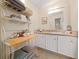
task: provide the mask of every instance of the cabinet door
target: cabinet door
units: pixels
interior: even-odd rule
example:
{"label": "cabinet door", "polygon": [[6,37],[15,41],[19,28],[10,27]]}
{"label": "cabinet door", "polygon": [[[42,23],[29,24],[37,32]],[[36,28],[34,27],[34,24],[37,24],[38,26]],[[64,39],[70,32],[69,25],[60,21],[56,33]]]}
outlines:
{"label": "cabinet door", "polygon": [[36,40],[40,38],[40,36],[38,34],[36,37],[29,41],[29,45],[34,46],[38,46],[38,40]]}
{"label": "cabinet door", "polygon": [[34,38],[33,39],[29,41],[29,45],[32,46],[36,46],[36,38],[38,37]]}
{"label": "cabinet door", "polygon": [[50,50],[51,51],[57,52],[57,36],[51,35],[47,35],[46,38],[46,49]]}
{"label": "cabinet door", "polygon": [[77,52],[76,53],[77,49],[77,38],[75,37],[62,36],[60,36],[58,40],[58,52],[67,56],[69,56],[75,58],[75,56]]}
{"label": "cabinet door", "polygon": [[36,46],[41,48],[45,48],[46,43],[45,45],[46,42],[45,37],[47,36],[40,34],[38,34],[37,37],[31,40],[30,43],[31,46]]}
{"label": "cabinet door", "polygon": [[39,35],[37,36],[40,36],[36,39],[37,45],[37,46],[41,48],[45,48],[46,46],[46,39],[45,41],[46,37],[46,36],[41,34]]}

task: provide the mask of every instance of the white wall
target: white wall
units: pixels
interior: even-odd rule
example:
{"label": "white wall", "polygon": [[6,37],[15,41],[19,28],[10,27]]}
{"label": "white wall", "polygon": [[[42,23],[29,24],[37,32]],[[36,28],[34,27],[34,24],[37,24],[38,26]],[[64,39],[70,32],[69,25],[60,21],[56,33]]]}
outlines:
{"label": "white wall", "polygon": [[[50,7],[55,8],[56,7],[61,8],[59,7],[64,7],[63,10],[63,15],[64,19],[62,20],[66,23],[63,23],[62,25],[65,31],[66,29],[66,28],[69,23],[69,16],[68,5],[65,3],[68,1],[65,1],[65,2],[61,0],[62,1],[57,1],[56,3],[46,6],[48,5],[42,6],[43,7],[39,8],[40,12],[39,11],[40,19],[41,21],[41,17],[48,17],[48,24],[44,25],[40,25],[40,27],[47,29],[52,29],[50,26],[49,19],[48,10]],[[52,0],[52,2],[53,2],[53,1]],[[54,29],[54,28],[53,27],[53,29]]]}
{"label": "white wall", "polygon": [[[73,31],[77,30],[78,27],[77,24],[78,21],[77,16],[78,18],[77,13],[77,0],[60,0],[56,2],[57,3],[51,4],[49,2],[49,5],[45,5],[40,7],[39,9],[39,13],[40,17],[39,15],[41,21],[41,17],[45,17],[43,16],[48,17],[49,17],[48,14],[48,8],[53,7],[51,8],[58,7],[64,7],[63,12],[64,21],[63,19],[64,23],[62,24],[64,29],[65,31],[67,26],[67,25],[71,25],[72,26],[72,30],[75,30]],[[44,29],[51,27],[48,25],[42,25],[44,26],[40,25],[40,27],[46,28]],[[52,0],[52,2],[53,2],[53,1]]]}
{"label": "white wall", "polygon": [[70,19],[71,25],[73,30],[78,30],[78,0],[68,0],[70,5]]}
{"label": "white wall", "polygon": [[63,11],[64,15],[63,13],[64,19],[63,21],[65,22],[62,24],[65,31],[68,24],[71,25],[73,30],[77,30],[78,26],[77,25],[77,20],[78,22],[77,17],[77,0],[59,0],[52,4],[53,1],[50,2],[46,5],[40,7],[40,8],[33,4],[32,4],[31,0],[26,0],[26,6],[29,5],[27,6],[31,8],[33,12],[33,16],[31,18],[31,25],[30,29],[32,30],[41,29],[39,28],[51,29],[49,23],[49,21],[47,25],[41,25],[41,17],[45,17],[44,16],[49,18],[48,15],[48,8],[53,7],[53,8],[56,7],[64,7]]}
{"label": "white wall", "polygon": [[26,7],[28,7],[32,10],[33,14],[30,18],[31,21],[30,24],[31,22],[30,27],[30,31],[33,31],[37,29],[38,27],[38,18],[39,20],[38,12],[38,8],[33,4],[31,0],[25,0],[26,4]]}
{"label": "white wall", "polygon": [[36,7],[37,6],[33,4],[31,0],[25,0],[25,6],[31,9],[33,13],[33,14],[30,18],[31,22],[30,27],[30,31],[33,31],[39,28],[39,15],[38,11],[40,10]]}
{"label": "white wall", "polygon": [[31,22],[30,26],[31,24],[30,30],[33,31],[37,29],[39,29],[39,23],[40,25],[39,21],[40,23],[39,14],[39,10],[36,6],[32,4],[32,8],[33,14],[31,17]]}

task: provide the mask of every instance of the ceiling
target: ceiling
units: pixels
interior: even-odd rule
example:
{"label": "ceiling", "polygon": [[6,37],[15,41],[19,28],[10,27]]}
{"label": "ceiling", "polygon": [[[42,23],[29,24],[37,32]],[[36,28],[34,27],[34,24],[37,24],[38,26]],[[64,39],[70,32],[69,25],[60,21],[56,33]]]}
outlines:
{"label": "ceiling", "polygon": [[56,3],[56,2],[60,0],[31,0],[33,4],[37,6],[38,7],[40,7],[47,6],[47,5]]}

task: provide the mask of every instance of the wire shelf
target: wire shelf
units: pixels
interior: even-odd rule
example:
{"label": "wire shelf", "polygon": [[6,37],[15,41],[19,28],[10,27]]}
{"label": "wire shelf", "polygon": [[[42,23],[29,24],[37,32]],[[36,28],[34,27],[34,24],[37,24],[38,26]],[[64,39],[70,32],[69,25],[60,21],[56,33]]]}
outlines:
{"label": "wire shelf", "polygon": [[16,20],[6,17],[5,17],[7,13],[7,15],[11,15],[13,13],[21,14],[15,10],[13,10],[13,9],[8,7],[5,3],[7,1],[3,0],[0,0],[0,59],[14,59],[14,52],[19,49],[20,49],[26,45],[26,42],[21,43],[14,46],[13,46],[6,42],[7,39],[6,36],[7,35],[5,30],[3,22],[4,23],[8,21],[9,21],[13,23],[19,23],[24,24],[29,22],[26,21]]}

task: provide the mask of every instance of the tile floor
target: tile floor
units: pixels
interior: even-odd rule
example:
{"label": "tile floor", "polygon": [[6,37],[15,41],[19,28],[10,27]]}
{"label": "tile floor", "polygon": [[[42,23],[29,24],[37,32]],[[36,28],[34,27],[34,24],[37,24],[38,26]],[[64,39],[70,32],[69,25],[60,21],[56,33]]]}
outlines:
{"label": "tile floor", "polygon": [[36,48],[34,52],[36,52],[37,56],[33,56],[32,59],[73,59],[65,56],[64,56],[51,52],[44,50],[45,49]]}

